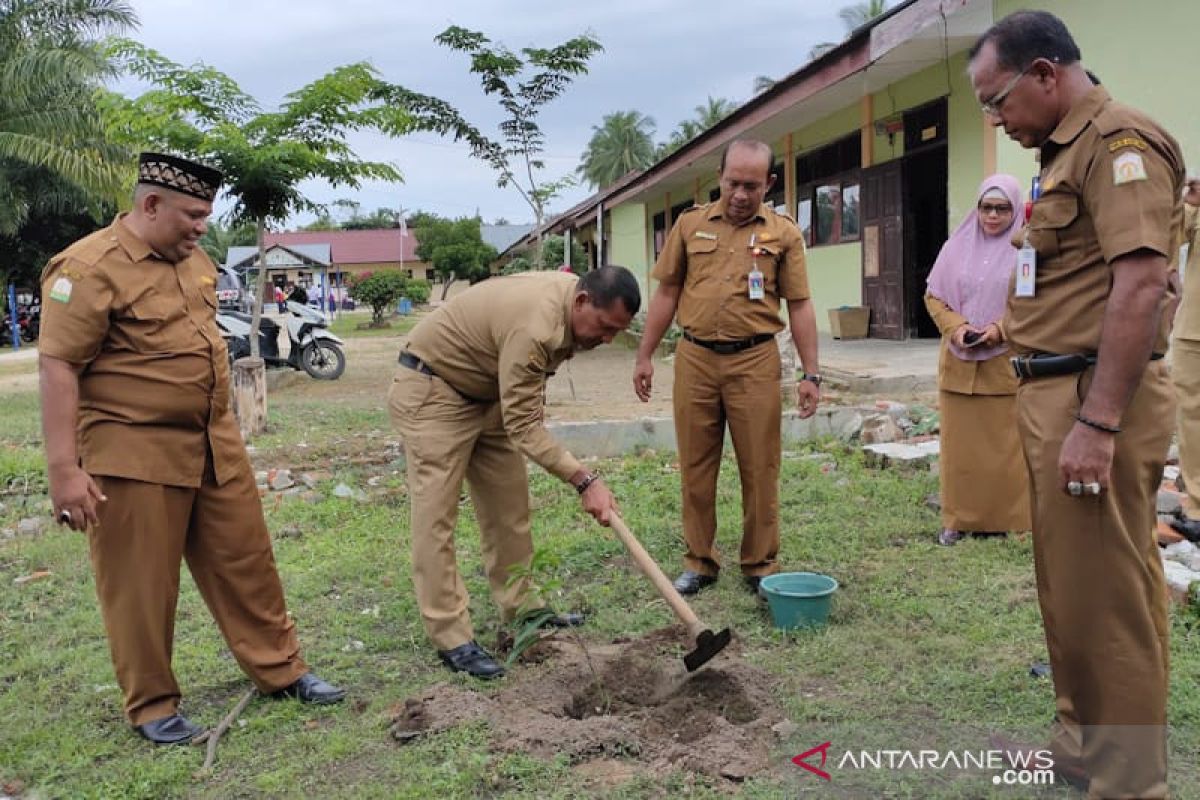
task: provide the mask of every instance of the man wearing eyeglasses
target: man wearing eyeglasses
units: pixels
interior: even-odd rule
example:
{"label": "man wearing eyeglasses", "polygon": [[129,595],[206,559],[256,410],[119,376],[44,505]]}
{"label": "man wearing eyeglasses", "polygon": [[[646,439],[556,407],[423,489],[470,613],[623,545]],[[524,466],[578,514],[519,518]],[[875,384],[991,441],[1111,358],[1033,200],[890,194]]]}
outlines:
{"label": "man wearing eyeglasses", "polygon": [[1181,234],[1182,240],[1189,245],[1181,303],[1175,318],[1172,345],[1172,378],[1176,388],[1179,406],[1177,422],[1181,468],[1187,492],[1184,506],[1170,523],[1173,528],[1193,542],[1200,543],[1200,178],[1191,178],[1184,196],[1184,218]]}
{"label": "man wearing eyeglasses", "polygon": [[[1171,320],[1162,312],[1173,300],[1168,274],[1176,251],[1184,163],[1176,141],[1145,114],[1116,102],[1082,68],[1079,49],[1061,21],[1047,12],[1018,12],[998,22],[971,47],[969,67],[973,88],[989,120],[1024,147],[1040,150],[1041,192],[1025,230],[1014,239],[1032,276],[1009,299],[1005,332],[1019,357],[1018,426],[1034,490],[1033,527],[1037,585],[1056,691],[1057,718],[1052,743],[1058,773],[1069,781],[1090,785],[1088,797],[1166,797],[1167,596],[1154,534],[1156,493],[1171,432],[1174,398],[1163,362]],[[1021,747],[998,738],[996,743],[1013,757]]]}

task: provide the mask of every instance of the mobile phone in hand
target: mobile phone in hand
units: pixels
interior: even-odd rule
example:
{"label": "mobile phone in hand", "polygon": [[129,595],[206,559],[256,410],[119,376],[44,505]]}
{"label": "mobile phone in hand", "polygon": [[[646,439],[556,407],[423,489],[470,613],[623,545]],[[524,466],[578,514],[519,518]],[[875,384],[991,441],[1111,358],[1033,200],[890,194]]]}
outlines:
{"label": "mobile phone in hand", "polygon": [[972,347],[980,343],[983,337],[982,333],[975,331],[968,331],[964,333],[963,340],[965,346]]}

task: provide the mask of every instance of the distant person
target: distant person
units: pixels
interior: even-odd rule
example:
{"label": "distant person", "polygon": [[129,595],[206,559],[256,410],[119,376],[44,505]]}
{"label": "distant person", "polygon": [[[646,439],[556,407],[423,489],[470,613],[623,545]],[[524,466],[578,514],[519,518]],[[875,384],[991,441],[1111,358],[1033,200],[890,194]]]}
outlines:
{"label": "distant person", "polygon": [[50,498],[56,520],[88,535],[96,589],[127,719],[142,736],[157,744],[179,744],[193,739],[203,730],[179,713],[181,694],[171,663],[181,560],[185,559],[199,592],[219,626],[231,654],[261,692],[320,704],[340,701],[346,693],[316,677],[302,660],[294,623],[288,613],[253,473],[230,403],[228,353],[215,320],[217,270],[196,242],[202,235],[222,178],[217,170],[169,155],[142,153],[131,211],[55,256],[42,273],[46,302],[39,363],[43,424]]}
{"label": "distant person", "polygon": [[1178,404],[1177,430],[1181,471],[1186,492],[1183,507],[1169,525],[1193,542],[1200,543],[1200,178],[1190,178],[1184,198],[1184,212],[1180,238],[1188,247],[1187,263],[1184,270],[1182,298],[1175,319],[1172,344],[1172,378],[1175,385]]}
{"label": "distant person", "polygon": [[[485,680],[503,675],[504,669],[475,641],[467,594],[456,559],[455,528],[463,480],[467,482],[480,531],[482,560],[493,598],[507,623],[519,613],[538,613],[542,603],[530,598],[529,576],[514,576],[513,567],[528,567],[533,553],[526,457],[575,489],[586,512],[608,526],[617,501],[605,483],[567,451],[544,426],[544,391],[547,378],[575,353],[607,343],[627,327],[641,305],[640,290],[635,277],[623,267],[605,266],[580,278],[555,272],[532,272],[490,279],[472,286],[422,319],[411,333],[389,394],[389,414],[404,439],[411,513],[412,579],[425,628],[441,659],[451,668]],[[581,625],[582,614],[548,614],[541,626]]]}
{"label": "distant person", "polygon": [[1023,208],[1018,179],[1008,175],[993,175],[982,182],[975,206],[943,246],[927,281],[926,307],[942,334],[938,376],[941,441],[940,481],[943,529],[937,538],[941,545],[954,545],[967,531],[982,534],[1030,530],[1029,483],[1016,426],[1016,379],[1011,366],[1001,324],[1018,255],[1010,239],[1023,226]]}
{"label": "distant person", "polygon": [[277,308],[278,313],[283,314],[286,310],[286,305],[285,307],[287,297],[282,286],[276,285],[274,291]]}
{"label": "distant person", "polygon": [[726,428],[732,438],[741,484],[741,542],[736,562],[745,586],[757,593],[761,578],[779,571],[779,474],[781,459],[781,359],[775,335],[786,327],[779,311],[784,300],[790,332],[805,371],[796,380],[796,403],[801,419],[814,415],[821,395],[815,314],[809,288],[803,235],[793,220],[770,209],[763,201],[774,182],[774,157],[770,146],[758,140],[733,140],[722,153],[719,168],[720,200],[684,211],[674,225],[651,274],[659,283],[650,302],[632,380],[636,395],[645,403],[651,397],[653,372],[651,356],[674,319],[684,331],[676,351],[673,402],[681,475],[684,569],[673,584],[681,594],[692,595],[717,581],[722,562],[715,544],[717,532],[717,483]]}

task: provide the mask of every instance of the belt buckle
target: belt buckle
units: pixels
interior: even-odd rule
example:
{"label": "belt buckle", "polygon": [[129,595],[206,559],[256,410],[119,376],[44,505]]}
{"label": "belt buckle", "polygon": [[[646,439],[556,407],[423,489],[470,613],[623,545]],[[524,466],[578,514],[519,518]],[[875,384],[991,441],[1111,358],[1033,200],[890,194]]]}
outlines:
{"label": "belt buckle", "polygon": [[723,355],[728,354],[733,354],[739,352],[738,342],[728,343],[721,342],[714,344],[712,349],[715,353]]}

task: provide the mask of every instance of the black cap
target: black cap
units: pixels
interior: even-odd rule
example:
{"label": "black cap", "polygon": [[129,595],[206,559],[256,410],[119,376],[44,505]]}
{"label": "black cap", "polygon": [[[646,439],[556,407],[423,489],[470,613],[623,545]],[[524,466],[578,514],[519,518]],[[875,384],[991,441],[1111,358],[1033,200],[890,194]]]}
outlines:
{"label": "black cap", "polygon": [[223,179],[223,174],[216,169],[175,156],[148,152],[144,152],[139,155],[138,183],[160,186],[210,202],[215,198]]}

